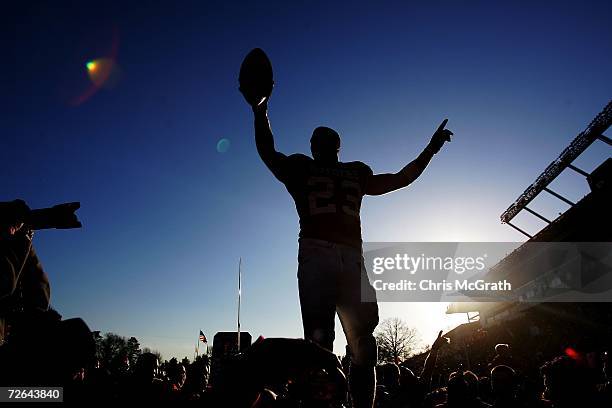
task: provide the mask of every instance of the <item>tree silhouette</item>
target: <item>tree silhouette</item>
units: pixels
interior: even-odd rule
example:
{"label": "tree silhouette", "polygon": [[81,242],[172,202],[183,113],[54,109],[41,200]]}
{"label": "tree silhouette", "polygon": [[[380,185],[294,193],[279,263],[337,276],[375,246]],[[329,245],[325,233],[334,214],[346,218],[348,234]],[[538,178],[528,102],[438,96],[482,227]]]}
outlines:
{"label": "tree silhouette", "polygon": [[156,350],[153,350],[147,347],[146,347],[142,349],[142,353],[151,353],[155,355],[160,363],[163,361],[162,358],[162,356],[160,352]]}
{"label": "tree silhouette", "polygon": [[130,367],[134,367],[141,353],[139,341],[135,337],[131,337],[127,340],[126,347],[126,353],[130,363]]}
{"label": "tree silhouette", "polygon": [[94,331],[93,330],[92,335],[93,336],[96,348],[96,358],[102,365],[103,361],[102,348],[102,344],[103,338],[99,331]]}
{"label": "tree silhouette", "polygon": [[415,348],[419,339],[418,333],[416,329],[408,326],[404,321],[398,318],[389,318],[384,320],[379,326],[375,334],[378,346],[378,354],[379,360],[389,362],[398,363],[408,358],[411,353]]}
{"label": "tree silhouette", "polygon": [[124,356],[127,356],[127,339],[114,333],[106,333],[104,337],[100,342],[100,348],[98,352],[101,364],[106,367],[111,367]]}
{"label": "tree silhouette", "polygon": [[109,368],[118,362],[127,359],[129,362],[130,367],[134,367],[141,353],[140,346],[138,339],[134,337],[127,338],[110,332],[102,336],[99,331],[93,331],[93,335],[96,346],[96,357],[102,366]]}

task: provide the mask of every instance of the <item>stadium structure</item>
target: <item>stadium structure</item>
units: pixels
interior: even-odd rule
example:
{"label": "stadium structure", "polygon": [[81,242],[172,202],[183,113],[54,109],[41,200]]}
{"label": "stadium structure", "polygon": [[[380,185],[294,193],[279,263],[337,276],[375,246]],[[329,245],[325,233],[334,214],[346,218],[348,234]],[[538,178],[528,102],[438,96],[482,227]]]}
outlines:
{"label": "stadium structure", "polygon": [[[512,283],[512,288],[521,288],[527,295],[537,282],[551,272],[529,267],[530,258],[520,256],[523,248],[533,242],[612,242],[612,158],[608,157],[589,173],[573,164],[574,160],[595,142],[598,148],[608,149],[612,144],[612,140],[604,134],[612,124],[612,100],[522,194],[501,214],[501,221],[527,237],[526,242],[495,265],[486,274],[491,280],[506,279]],[[468,322],[453,329],[448,334],[455,342],[456,347],[463,348],[469,365],[469,347],[477,345],[503,343],[539,344],[544,355],[547,350],[563,350],[567,347],[590,349],[601,349],[612,344],[612,303],[594,302],[459,302],[448,305],[446,314],[463,313],[467,315]],[[565,197],[562,191],[554,191],[549,186],[567,168],[586,178],[591,191],[578,201],[574,202]],[[567,204],[569,208],[552,221],[528,206],[540,193],[546,193]],[[536,233],[531,234],[513,223],[514,218],[523,211],[545,222],[546,226]]]}

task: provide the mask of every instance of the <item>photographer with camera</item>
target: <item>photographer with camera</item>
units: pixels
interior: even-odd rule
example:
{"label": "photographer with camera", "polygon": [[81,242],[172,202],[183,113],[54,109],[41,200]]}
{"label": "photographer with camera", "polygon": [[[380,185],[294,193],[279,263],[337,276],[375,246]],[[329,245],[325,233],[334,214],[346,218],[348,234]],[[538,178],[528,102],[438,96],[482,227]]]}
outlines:
{"label": "photographer with camera", "polygon": [[6,340],[7,321],[16,313],[21,312],[28,314],[48,311],[50,302],[50,286],[48,278],[42,267],[32,244],[33,232],[29,227],[24,224],[31,211],[23,200],[15,200],[8,202],[0,202],[0,345]]}
{"label": "photographer with camera", "polygon": [[[31,210],[22,199],[8,202],[0,202],[0,368],[0,385],[36,385],[40,386],[61,385],[76,390],[82,380],[84,369],[89,366],[95,354],[95,345],[90,330],[82,319],[76,318],[65,320],[50,306],[50,284],[33,247],[32,240],[34,230],[53,228],[65,229],[82,227],[74,212],[81,206],[78,202],[57,205],[50,208]],[[41,335],[45,337],[45,347],[48,353],[31,352],[40,346]],[[72,390],[66,398],[78,398],[78,392]]]}

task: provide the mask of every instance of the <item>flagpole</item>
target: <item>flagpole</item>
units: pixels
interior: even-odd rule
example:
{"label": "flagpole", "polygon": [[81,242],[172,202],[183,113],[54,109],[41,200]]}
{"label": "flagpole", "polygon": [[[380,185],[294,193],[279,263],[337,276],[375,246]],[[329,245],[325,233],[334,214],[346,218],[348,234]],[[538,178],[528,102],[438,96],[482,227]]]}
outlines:
{"label": "flagpole", "polygon": [[240,318],[241,296],[241,256],[239,259],[238,281],[238,301],[237,322],[237,352],[240,353]]}
{"label": "flagpole", "polygon": [[[196,358],[199,357],[199,349],[200,337],[198,332],[197,344],[196,349]],[[200,331],[201,333],[201,328]]]}
{"label": "flagpole", "polygon": [[198,343],[196,343],[196,346],[194,356],[194,361],[196,360],[198,352]]}

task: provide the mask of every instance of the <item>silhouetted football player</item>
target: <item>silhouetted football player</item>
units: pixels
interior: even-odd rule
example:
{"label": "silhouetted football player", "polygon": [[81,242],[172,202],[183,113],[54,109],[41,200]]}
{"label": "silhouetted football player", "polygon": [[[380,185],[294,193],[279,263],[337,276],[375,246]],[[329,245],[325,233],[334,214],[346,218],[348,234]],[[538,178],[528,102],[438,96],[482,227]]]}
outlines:
{"label": "silhouetted football player", "polygon": [[361,202],[364,195],[381,195],[407,186],[419,177],[431,159],[451,137],[452,133],[444,128],[447,120],[443,121],[432,137],[431,141],[419,156],[395,174],[374,174],[368,166],[361,162],[339,162],[340,136],[332,129],[323,126],[315,129],[310,140],[312,157],[301,154],[285,155],[276,150],[267,115],[267,101],[252,104],[255,120],[255,137],[257,150],[261,158],[277,179],[283,183],[295,201],[300,223],[298,285],[305,338],[310,339],[331,350],[333,346],[335,313],[338,313],[352,356],[350,378],[351,393],[355,407],[373,407],[377,350],[373,332],[378,323],[378,308],[376,302],[362,302],[362,283],[369,299],[375,299],[374,289],[369,284],[363,260],[360,215]]}

